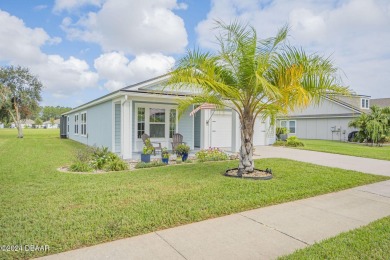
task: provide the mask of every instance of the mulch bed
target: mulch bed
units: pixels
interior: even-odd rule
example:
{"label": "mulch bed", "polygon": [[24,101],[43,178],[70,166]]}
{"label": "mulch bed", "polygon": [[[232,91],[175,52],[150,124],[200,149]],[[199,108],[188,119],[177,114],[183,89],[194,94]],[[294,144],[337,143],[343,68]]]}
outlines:
{"label": "mulch bed", "polygon": [[228,177],[244,178],[258,180],[267,180],[272,179],[273,175],[265,171],[258,169],[253,169],[255,170],[251,173],[247,174],[243,174],[242,176],[238,176],[238,168],[234,168],[226,171],[224,175]]}

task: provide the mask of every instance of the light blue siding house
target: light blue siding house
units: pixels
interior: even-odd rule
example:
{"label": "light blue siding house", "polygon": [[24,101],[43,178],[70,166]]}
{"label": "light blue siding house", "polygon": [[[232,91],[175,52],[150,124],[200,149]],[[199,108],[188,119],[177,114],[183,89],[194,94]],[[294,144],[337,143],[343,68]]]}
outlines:
{"label": "light blue siding house", "polygon": [[[215,111],[211,109],[200,110],[193,116],[189,115],[193,107],[186,111],[179,120],[177,106],[178,99],[182,98],[191,93],[184,91],[180,92],[162,88],[170,75],[164,75],[146,81],[129,86],[82,105],[64,114],[67,120],[66,136],[71,139],[89,145],[103,146],[129,160],[142,151],[143,145],[141,136],[144,132],[151,136],[151,142],[159,142],[164,147],[171,149],[172,136],[175,132],[182,134],[186,143],[193,149],[197,148],[220,147],[227,148],[232,151],[238,151],[240,146],[239,125],[237,114],[231,110]],[[274,128],[270,126],[269,119],[263,120],[259,118],[255,123],[254,145],[267,145],[274,142]]]}

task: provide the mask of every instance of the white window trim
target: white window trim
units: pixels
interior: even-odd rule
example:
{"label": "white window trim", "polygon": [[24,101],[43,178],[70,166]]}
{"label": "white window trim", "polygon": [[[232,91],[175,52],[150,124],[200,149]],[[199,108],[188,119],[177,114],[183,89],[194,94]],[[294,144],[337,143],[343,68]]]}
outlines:
{"label": "white window trim", "polygon": [[85,123],[85,134],[82,133],[82,127],[83,123],[81,117],[82,119],[82,114],[85,114],[87,117],[87,111],[84,111],[80,113],[80,126],[79,128],[80,132],[80,136],[87,137],[88,133],[87,132],[87,125],[88,123],[86,119]]}
{"label": "white window trim", "polygon": [[138,138],[138,108],[145,108],[145,128],[144,133],[146,133],[150,136],[150,108],[163,109],[165,109],[165,116],[166,114],[165,123],[165,137],[159,138],[152,138],[153,140],[158,141],[164,141],[173,138],[169,138],[169,115],[170,109],[175,109],[176,111],[176,132],[180,131],[179,130],[178,125],[178,115],[177,106],[154,103],[137,103],[135,106],[135,130],[136,140],[141,140],[141,138]]}
{"label": "white window trim", "polygon": [[[288,134],[295,135],[296,135],[297,131],[297,120],[280,120],[279,126],[282,127],[282,122],[286,122],[286,127],[289,132]],[[290,132],[290,122],[293,121],[295,122],[295,132],[293,133]]]}
{"label": "white window trim", "polygon": [[[73,126],[74,130],[73,128],[74,132],[74,135],[79,135],[80,131],[79,123],[80,121],[79,113],[78,113],[74,115],[74,128]],[[76,133],[75,129],[77,125],[77,133]],[[77,116],[77,120],[76,122],[76,118]]]}
{"label": "white window trim", "polygon": [[[362,109],[369,109],[370,105],[370,100],[367,98],[361,98],[360,103],[361,110]],[[363,104],[364,102],[364,106]]]}

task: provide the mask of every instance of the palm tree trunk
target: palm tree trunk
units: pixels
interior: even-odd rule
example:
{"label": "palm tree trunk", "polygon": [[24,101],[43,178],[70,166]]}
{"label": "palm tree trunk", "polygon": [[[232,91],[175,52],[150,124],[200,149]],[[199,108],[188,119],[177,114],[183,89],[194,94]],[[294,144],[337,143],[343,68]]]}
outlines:
{"label": "palm tree trunk", "polygon": [[254,124],[253,115],[249,115],[245,116],[240,120],[241,122],[241,143],[239,159],[238,175],[242,177],[242,174],[246,174],[254,171],[253,150],[253,132]]}

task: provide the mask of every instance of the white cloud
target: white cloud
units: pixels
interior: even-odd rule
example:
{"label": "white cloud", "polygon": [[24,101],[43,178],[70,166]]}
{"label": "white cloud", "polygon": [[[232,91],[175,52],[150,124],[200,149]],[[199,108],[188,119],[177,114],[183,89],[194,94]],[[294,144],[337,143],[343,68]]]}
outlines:
{"label": "white cloud", "polygon": [[59,43],[61,39],[56,37],[50,37],[42,28],[35,28],[33,29],[26,27],[22,20],[5,12],[0,10],[0,24],[5,24],[8,26],[0,26],[0,61],[23,66],[30,68],[31,72],[37,75],[45,86],[45,90],[56,96],[68,96],[74,93],[80,89],[97,86],[98,78],[97,73],[90,71],[88,65],[85,61],[72,57],[65,59],[58,55],[46,55],[40,48],[46,44],[54,44]]}
{"label": "white cloud", "polygon": [[167,73],[173,66],[175,62],[174,58],[159,53],[147,54],[140,54],[130,61],[123,53],[113,52],[103,54],[94,61],[94,66],[101,77],[107,80],[104,86],[111,91],[119,89],[131,84]]}
{"label": "white cloud", "polygon": [[56,0],[54,6],[53,11],[56,12],[68,11],[69,12],[73,11],[81,7],[89,5],[98,7],[102,5],[102,3],[106,0]]}
{"label": "white cloud", "polygon": [[345,83],[358,92],[376,97],[383,96],[390,96],[390,88],[386,88],[390,80],[390,74],[389,70],[390,64],[390,3],[386,0],[358,0],[336,1],[296,0],[285,1],[281,0],[212,0],[212,7],[205,20],[201,21],[196,29],[200,46],[204,48],[215,49],[215,37],[216,31],[211,29],[215,26],[214,20],[218,19],[228,23],[235,20],[246,21],[255,27],[261,39],[275,35],[277,29],[287,23],[291,26],[289,42],[294,45],[301,46],[309,52],[314,52],[326,55],[331,55],[337,65],[344,71],[347,76]]}
{"label": "white cloud", "polygon": [[151,0],[135,1],[107,0],[99,11],[95,12],[91,12],[74,22],[69,18],[64,19],[62,25],[63,30],[67,33],[69,39],[77,39],[100,44],[105,52],[118,51],[128,54],[135,55],[142,53],[154,53],[158,52],[167,54],[174,53],[182,53],[187,43],[187,34],[185,29],[183,20],[172,11],[174,9],[181,9],[186,8],[186,4],[178,3],[174,0]]}

